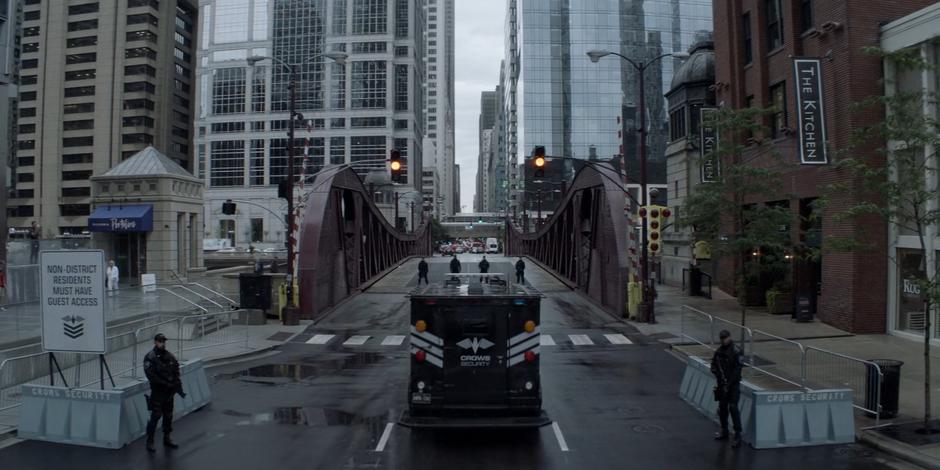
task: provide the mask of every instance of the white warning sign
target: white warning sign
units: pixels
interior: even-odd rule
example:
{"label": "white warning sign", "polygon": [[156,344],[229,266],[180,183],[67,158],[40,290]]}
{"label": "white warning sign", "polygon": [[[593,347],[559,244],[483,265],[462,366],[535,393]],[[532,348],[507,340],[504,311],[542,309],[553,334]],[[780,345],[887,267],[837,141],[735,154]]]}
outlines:
{"label": "white warning sign", "polygon": [[103,302],[104,295],[105,259],[104,252],[100,250],[65,250],[61,251],[44,251],[40,253],[41,316],[42,346],[44,351],[57,352],[77,352],[102,354],[106,352],[104,307]]}

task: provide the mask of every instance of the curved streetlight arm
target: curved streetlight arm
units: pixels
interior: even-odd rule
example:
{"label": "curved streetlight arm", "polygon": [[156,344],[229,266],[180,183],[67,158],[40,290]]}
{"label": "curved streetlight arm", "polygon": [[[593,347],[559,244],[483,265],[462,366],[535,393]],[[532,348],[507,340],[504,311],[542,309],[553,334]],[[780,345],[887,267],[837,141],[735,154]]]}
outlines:
{"label": "curved streetlight arm", "polygon": [[604,51],[609,55],[613,55],[621,58],[629,63],[641,73],[650,65],[666,57],[674,57],[678,59],[683,59],[688,58],[688,55],[684,53],[666,53],[656,57],[646,62],[638,62],[626,56],[616,52],[608,51]]}
{"label": "curved streetlight arm", "polygon": [[266,211],[277,218],[280,221],[285,224],[285,228],[287,226],[287,222],[284,220],[282,216],[276,213],[267,207],[256,203],[244,200],[236,199],[226,199],[236,203],[244,204],[260,208]]}
{"label": "curved streetlight arm", "polygon": [[[554,159],[567,160],[579,162],[592,167],[603,165],[613,168],[608,162],[600,162],[570,157],[556,156],[545,156],[546,160],[550,161]],[[632,194],[623,187],[624,182],[618,182],[602,172],[598,171],[598,174],[604,178],[618,185],[621,190],[635,205],[640,206],[642,205]],[[516,191],[525,191],[517,189]]]}

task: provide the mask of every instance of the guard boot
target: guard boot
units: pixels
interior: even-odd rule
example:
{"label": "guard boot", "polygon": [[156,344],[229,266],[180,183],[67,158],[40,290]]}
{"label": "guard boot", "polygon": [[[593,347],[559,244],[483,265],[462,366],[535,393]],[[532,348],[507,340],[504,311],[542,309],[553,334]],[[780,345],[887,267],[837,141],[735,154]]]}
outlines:
{"label": "guard boot", "polygon": [[151,453],[156,452],[156,449],[154,443],[154,437],[152,434],[148,434],[146,440],[146,447],[147,451]]}
{"label": "guard boot", "polygon": [[176,449],[180,447],[174,442],[172,440],[169,434],[165,434],[164,436],[163,445],[167,448],[172,449]]}
{"label": "guard boot", "polygon": [[731,444],[733,448],[738,448],[740,447],[742,442],[740,434],[736,433],[735,434]]}
{"label": "guard boot", "polygon": [[714,435],[714,439],[718,441],[723,441],[728,439],[729,435],[729,434],[727,430],[723,430],[716,432]]}

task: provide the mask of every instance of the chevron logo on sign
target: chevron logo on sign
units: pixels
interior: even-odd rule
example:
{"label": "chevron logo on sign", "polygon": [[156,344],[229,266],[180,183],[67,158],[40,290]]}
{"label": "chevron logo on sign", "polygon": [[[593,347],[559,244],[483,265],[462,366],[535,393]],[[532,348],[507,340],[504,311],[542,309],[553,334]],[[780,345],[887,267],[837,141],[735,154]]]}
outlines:
{"label": "chevron logo on sign", "polygon": [[68,315],[62,318],[65,337],[66,336],[73,339],[78,338],[84,334],[84,317],[72,315]]}

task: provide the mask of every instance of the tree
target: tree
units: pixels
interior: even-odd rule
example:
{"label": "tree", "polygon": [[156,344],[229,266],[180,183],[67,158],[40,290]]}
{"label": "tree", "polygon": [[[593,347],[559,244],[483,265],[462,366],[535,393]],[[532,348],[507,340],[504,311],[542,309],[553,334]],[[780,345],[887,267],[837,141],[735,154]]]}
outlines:
{"label": "tree", "polygon": [[[931,314],[935,314],[940,303],[940,264],[926,262],[931,259],[932,241],[940,221],[937,186],[937,149],[940,145],[940,127],[929,109],[937,109],[937,94],[921,89],[918,81],[917,89],[906,89],[901,80],[888,78],[888,92],[883,96],[876,96],[853,105],[855,110],[884,113],[884,119],[854,131],[850,147],[840,154],[838,168],[863,181],[860,201],[843,210],[838,217],[857,219],[875,216],[886,222],[894,230],[916,238],[918,247],[915,251],[920,257],[923,277],[912,282],[911,292],[920,292],[924,310],[924,432],[930,432],[931,401],[930,392],[930,344]],[[866,52],[879,56],[894,66],[898,77],[915,77],[932,68],[917,52],[908,50],[889,54],[870,47]],[[864,232],[851,236],[833,238],[826,241],[833,249],[848,250],[871,243]],[[844,193],[846,184],[833,184],[826,191],[834,195]],[[888,259],[900,269],[903,260],[889,251]]]}
{"label": "tree", "polygon": [[[707,241],[713,255],[719,259],[730,258],[733,265],[732,278],[741,309],[741,326],[746,325],[747,291],[760,288],[761,277],[774,273],[788,276],[795,249],[789,228],[795,220],[788,203],[789,197],[781,192],[780,175],[791,166],[782,161],[769,138],[761,138],[768,133],[760,123],[765,115],[772,111],[753,108],[734,110],[722,108],[709,115],[703,125],[711,125],[717,129],[719,138],[713,152],[702,156],[702,160],[716,158],[721,163],[718,181],[698,184],[692,189],[678,222],[681,227],[692,228],[694,241]],[[767,197],[775,197],[783,202],[766,203]]]}

